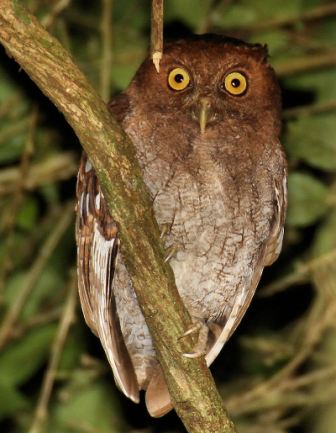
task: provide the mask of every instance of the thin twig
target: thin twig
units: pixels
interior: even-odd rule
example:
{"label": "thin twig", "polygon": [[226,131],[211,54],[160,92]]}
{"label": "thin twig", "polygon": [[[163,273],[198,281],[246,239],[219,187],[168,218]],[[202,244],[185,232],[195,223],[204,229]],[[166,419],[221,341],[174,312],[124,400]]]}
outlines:
{"label": "thin twig", "polygon": [[43,185],[69,179],[77,173],[78,169],[78,165],[75,154],[69,152],[65,152],[49,156],[45,159],[39,162],[31,164],[28,172],[25,178],[21,178],[21,174],[20,167],[11,167],[0,171],[0,196],[14,193],[17,187],[18,182],[21,179],[22,187],[25,191],[31,191]]}
{"label": "thin twig", "polygon": [[258,293],[258,296],[265,297],[271,296],[282,291],[295,284],[301,283],[307,281],[309,274],[320,269],[322,267],[333,265],[336,259],[336,249],[333,249],[317,257],[303,263],[298,264],[295,270],[287,275],[278,279],[262,288]]}
{"label": "thin twig", "polygon": [[312,21],[331,16],[336,15],[336,5],[333,1],[331,3],[319,6],[310,10],[305,10],[297,15],[293,16],[277,18],[262,21],[258,20],[258,22],[247,25],[232,28],[236,31],[251,32],[261,32],[266,30],[280,28],[278,27],[292,26],[298,23],[307,22]]}
{"label": "thin twig", "polygon": [[0,145],[2,145],[6,143],[12,139],[13,137],[17,137],[17,136],[26,132],[29,123],[29,119],[26,117],[22,119],[19,119],[15,122],[7,127],[2,128],[0,132]]}
{"label": "thin twig", "polygon": [[45,429],[46,420],[48,411],[48,406],[56,376],[57,370],[65,343],[70,327],[73,322],[77,296],[75,271],[73,271],[67,286],[68,295],[63,308],[63,312],[59,322],[58,331],[52,345],[48,366],[44,376],[40,394],[36,408],[32,424],[29,430],[29,433],[42,433]]}
{"label": "thin twig", "polygon": [[297,284],[301,284],[309,280],[309,273],[306,269],[302,269],[301,266],[297,266],[294,271],[286,275],[275,280],[263,287],[257,291],[257,296],[262,297],[269,297],[274,295],[287,289],[292,286]]}
{"label": "thin twig", "polygon": [[0,108],[0,118],[1,120],[6,116],[10,117],[10,121],[16,119],[18,115],[22,116],[22,112],[21,108],[20,103],[22,99],[22,95],[18,92],[14,92],[10,95],[1,103]]}
{"label": "thin twig", "polygon": [[303,375],[296,378],[292,378],[291,381],[287,381],[282,383],[279,387],[282,391],[293,390],[300,388],[306,387],[326,380],[333,380],[334,377],[336,377],[336,365],[332,365]]}
{"label": "thin twig", "polygon": [[314,55],[308,55],[297,58],[291,59],[274,66],[277,74],[279,77],[283,77],[292,75],[316,69],[320,69],[332,67],[336,66],[336,50],[330,50],[326,52],[315,53]]}
{"label": "thin twig", "polygon": [[82,9],[74,7],[71,7],[67,13],[67,22],[68,22],[78,27],[82,27],[85,31],[96,32],[97,32],[97,26],[96,17],[92,16],[91,14],[89,15]]}
{"label": "thin twig", "polygon": [[[336,303],[330,303],[326,305],[324,302],[317,302],[311,312],[305,334],[304,338],[301,339],[299,348],[296,355],[279,371],[273,375],[270,379],[258,384],[249,390],[245,390],[241,393],[228,399],[227,404],[231,411],[237,414],[244,414],[250,412],[252,407],[254,412],[255,411],[259,401],[263,401],[263,398],[271,392],[279,392],[287,380],[292,381],[291,376],[294,372],[309,356],[320,340],[322,335],[334,320],[336,312]],[[314,323],[314,326],[309,326],[310,321]],[[316,320],[317,315],[321,320]],[[317,299],[321,301],[321,297]],[[320,314],[323,310],[323,315]]]}
{"label": "thin twig", "polygon": [[[196,30],[197,35],[198,34],[203,34],[208,32],[211,25],[212,19],[212,15],[214,11],[216,6],[217,0],[210,0],[210,1],[207,6],[207,10],[199,24]],[[223,1],[221,1],[222,7],[223,9],[225,5]]]}
{"label": "thin twig", "polygon": [[74,421],[69,421],[65,423],[65,427],[69,429],[72,431],[83,433],[103,433],[107,430],[102,430],[86,422]]}
{"label": "thin twig", "polygon": [[151,54],[153,62],[158,73],[160,69],[160,62],[162,58],[163,52],[163,14],[164,16],[163,7],[163,0],[152,0],[151,30]]}
{"label": "thin twig", "polygon": [[336,110],[336,100],[330,100],[332,101],[322,102],[318,103],[309,105],[296,107],[288,109],[283,111],[283,118],[287,120],[288,119],[294,119],[300,117],[307,117],[313,115],[327,112]]}
{"label": "thin twig", "polygon": [[19,169],[19,176],[18,176],[13,197],[11,204],[7,209],[6,217],[3,223],[3,230],[5,234],[4,247],[3,261],[0,270],[0,300],[6,283],[7,276],[12,268],[12,258],[14,242],[14,231],[17,215],[24,198],[24,181],[29,173],[31,157],[32,157],[34,149],[34,139],[37,123],[37,119],[38,117],[36,108],[34,109],[30,118],[28,132],[21,158]]}
{"label": "thin twig", "polygon": [[25,279],[23,284],[14,301],[5,315],[0,328],[0,348],[2,348],[7,342],[12,332],[12,329],[21,312],[26,300],[33,289],[42,271],[59,242],[65,231],[69,226],[73,218],[73,204],[69,203],[63,208],[61,217],[53,230],[42,246],[36,259]]}
{"label": "thin twig", "polygon": [[39,313],[35,314],[32,318],[23,324],[18,324],[13,331],[9,337],[7,341],[12,341],[12,340],[20,338],[32,329],[36,327],[50,323],[58,320],[61,314],[61,310],[58,306],[56,308]]}
{"label": "thin twig", "polygon": [[59,0],[58,2],[53,5],[51,9],[48,13],[49,14],[45,15],[41,21],[42,25],[46,28],[50,28],[53,24],[55,20],[62,11],[66,9],[69,5],[71,1],[72,0]]}
{"label": "thin twig", "polygon": [[250,405],[246,407],[241,411],[238,410],[239,415],[249,415],[262,412],[265,415],[276,410],[286,411],[304,407],[312,407],[316,408],[317,405],[325,404],[336,400],[336,391],[334,387],[326,387],[323,391],[319,390],[318,392],[298,392],[288,393],[284,396],[271,391],[261,399],[252,401]]}
{"label": "thin twig", "polygon": [[101,32],[102,50],[101,66],[100,83],[100,93],[103,99],[106,101],[111,97],[111,83],[112,55],[112,7],[113,5],[112,0],[102,0]]}

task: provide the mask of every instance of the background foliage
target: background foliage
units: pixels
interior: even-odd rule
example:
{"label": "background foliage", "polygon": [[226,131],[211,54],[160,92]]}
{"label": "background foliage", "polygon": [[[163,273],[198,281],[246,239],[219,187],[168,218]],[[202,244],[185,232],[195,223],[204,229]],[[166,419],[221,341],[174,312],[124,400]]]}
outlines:
{"label": "background foliage", "polygon": [[[172,37],[188,32],[219,32],[268,45],[272,63],[278,72],[283,90],[284,110],[283,140],[289,159],[289,207],[284,248],[280,260],[266,271],[253,303],[241,325],[212,368],[225,402],[241,433],[336,433],[336,271],[334,263],[336,255],[336,3],[322,0],[196,0],[166,0],[166,35]],[[184,430],[174,413],[155,421],[147,415],[143,404],[136,406],[126,400],[116,388],[98,341],[89,331],[76,304],[74,222],[75,178],[81,147],[63,118],[12,60],[0,48],[0,418],[0,430],[9,433],[71,433],[178,432]],[[146,53],[149,39],[150,1],[104,0],[89,3],[83,0],[22,0],[68,49],[105,98],[126,86]]]}

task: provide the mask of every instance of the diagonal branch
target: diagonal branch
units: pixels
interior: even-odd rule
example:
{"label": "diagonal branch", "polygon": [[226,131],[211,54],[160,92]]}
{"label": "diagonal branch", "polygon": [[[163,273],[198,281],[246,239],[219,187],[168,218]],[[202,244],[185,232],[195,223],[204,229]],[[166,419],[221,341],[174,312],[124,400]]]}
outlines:
{"label": "diagonal branch", "polygon": [[18,0],[0,0],[0,41],[11,55],[58,108],[63,114],[76,133],[95,168],[108,203],[109,209],[118,224],[126,262],[139,301],[153,338],[157,354],[165,375],[175,408],[189,432],[208,433],[234,433],[234,427],[228,418],[212,378],[203,359],[188,359],[181,354],[191,350],[190,342],[179,338],[190,324],[190,318],[181,301],[175,286],[173,274],[169,266],[163,263],[163,251],[159,236],[159,231],[152,213],[151,202],[142,178],[141,170],[137,162],[132,144],[118,124],[111,116],[104,103],[73,62],[70,56],[60,44],[19,4]]}

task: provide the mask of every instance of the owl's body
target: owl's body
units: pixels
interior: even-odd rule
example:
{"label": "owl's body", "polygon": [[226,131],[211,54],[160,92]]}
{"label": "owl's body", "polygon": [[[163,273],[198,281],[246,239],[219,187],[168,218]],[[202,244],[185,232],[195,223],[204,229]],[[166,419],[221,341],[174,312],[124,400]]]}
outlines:
{"label": "owl's body", "polygon": [[[278,87],[272,69],[267,65],[265,49],[212,35],[167,45],[158,75],[149,59],[144,63],[126,91],[110,103],[110,108],[134,143],[147,187],[151,194],[156,219],[165,232],[164,238],[167,250],[171,251],[169,262],[174,272],[177,289],[194,320],[200,320],[209,328],[206,359],[210,365],[239,323],[251,300],[264,267],[272,263],[280,252],[286,203],[286,163],[278,137],[280,129],[280,103]],[[79,283],[82,306],[87,322],[100,338],[113,369],[117,382],[124,392],[134,400],[138,399],[138,389],[147,389],[160,373],[151,338],[122,258],[122,245],[113,278],[99,271],[102,263],[112,266],[111,258],[116,255],[116,228],[102,203],[103,197],[91,166],[84,156],[78,182],[79,214],[77,226],[77,240],[79,248]],[[223,87],[224,78],[237,70],[247,82],[247,89],[240,94],[232,94]],[[170,88],[167,79],[171,72],[182,70],[188,73],[189,84],[183,90]],[[101,300],[96,291],[105,294],[105,305],[116,304],[109,313],[114,318],[102,320],[94,310]],[[153,392],[146,402],[152,414],[161,415],[167,411],[167,405],[152,409]],[[125,349],[130,357],[123,368],[117,361],[122,359]],[[125,346],[110,347],[120,337],[124,340]],[[206,127],[200,123],[206,106]],[[93,200],[86,200],[86,194],[91,194]],[[97,255],[97,246],[104,252]]]}

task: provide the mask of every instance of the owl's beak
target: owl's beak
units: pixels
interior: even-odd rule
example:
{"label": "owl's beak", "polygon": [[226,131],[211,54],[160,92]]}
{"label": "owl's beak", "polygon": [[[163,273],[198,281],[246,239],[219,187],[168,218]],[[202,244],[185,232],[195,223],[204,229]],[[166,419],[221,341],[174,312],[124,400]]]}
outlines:
{"label": "owl's beak", "polygon": [[199,113],[199,121],[200,129],[202,134],[204,133],[210,116],[210,110],[211,106],[209,98],[203,97],[204,98],[200,98]]}

